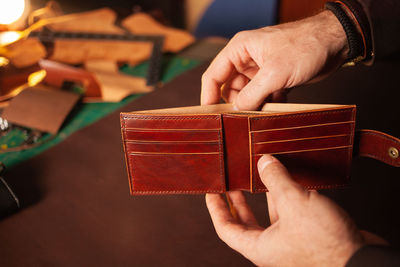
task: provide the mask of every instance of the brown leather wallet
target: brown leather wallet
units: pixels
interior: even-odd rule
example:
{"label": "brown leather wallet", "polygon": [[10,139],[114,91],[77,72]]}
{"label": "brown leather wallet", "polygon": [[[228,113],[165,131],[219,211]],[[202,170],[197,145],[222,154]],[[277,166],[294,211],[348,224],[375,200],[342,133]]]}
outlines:
{"label": "brown leather wallet", "polygon": [[268,103],[259,111],[244,112],[234,110],[231,104],[225,104],[121,113],[121,128],[131,194],[157,194],[202,193],[213,192],[220,193],[231,190],[243,190],[253,192],[266,192],[267,190],[260,179],[257,169],[257,161],[264,154],[271,154],[278,158],[288,169],[294,179],[308,189],[337,188],[348,184],[350,167],[353,154],[377,159],[393,166],[400,166],[399,152],[400,148],[400,140],[380,132],[369,130],[355,131],[355,122],[356,106],[352,105],[279,104],[275,103]]}

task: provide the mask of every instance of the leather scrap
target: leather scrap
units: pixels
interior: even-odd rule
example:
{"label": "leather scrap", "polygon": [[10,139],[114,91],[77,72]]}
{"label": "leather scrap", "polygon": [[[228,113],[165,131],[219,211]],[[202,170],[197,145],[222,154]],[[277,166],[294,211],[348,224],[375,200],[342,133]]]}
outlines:
{"label": "leather scrap", "polygon": [[24,90],[10,101],[9,106],[5,108],[1,116],[14,124],[54,134],[56,134],[60,128],[67,116],[76,104],[80,97],[78,94],[54,89],[35,88],[31,87]]}
{"label": "leather scrap", "polygon": [[144,78],[139,77],[135,77],[128,75],[119,72],[117,63],[111,61],[99,60],[94,60],[85,62],[85,68],[92,73],[97,81],[101,91],[101,100],[105,102],[118,102],[128,96],[132,94],[139,93],[145,93],[149,92],[153,90],[153,86],[147,86]]}

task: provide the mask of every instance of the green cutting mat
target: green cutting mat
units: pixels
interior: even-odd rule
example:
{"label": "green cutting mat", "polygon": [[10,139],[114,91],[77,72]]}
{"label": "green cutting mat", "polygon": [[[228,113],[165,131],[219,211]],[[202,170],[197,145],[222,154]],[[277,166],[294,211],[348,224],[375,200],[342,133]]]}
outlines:
{"label": "green cutting mat", "polygon": [[[20,128],[14,128],[6,135],[0,138],[0,160],[8,168],[37,155],[49,148],[62,141],[74,132],[93,123],[101,118],[125,105],[141,95],[132,95],[117,103],[84,103],[78,104],[69,117],[58,134],[54,136],[46,134],[37,141],[41,144],[26,150],[14,152],[1,152],[6,149],[19,146],[24,142],[26,134]],[[198,65],[201,61],[171,56],[164,56],[162,67],[162,82],[167,82],[182,73]],[[145,77],[147,72],[148,62],[132,67],[127,65],[122,67],[120,71],[133,76]]]}

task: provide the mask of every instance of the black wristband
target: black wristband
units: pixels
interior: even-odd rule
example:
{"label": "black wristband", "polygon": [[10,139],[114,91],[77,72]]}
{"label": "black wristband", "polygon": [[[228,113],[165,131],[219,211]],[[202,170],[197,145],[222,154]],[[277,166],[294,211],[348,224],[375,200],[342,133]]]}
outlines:
{"label": "black wristband", "polygon": [[353,14],[355,18],[360,26],[365,39],[365,49],[364,53],[366,57],[365,60],[369,60],[372,58],[373,54],[373,50],[372,39],[369,21],[367,16],[362,6],[358,1],[354,0],[340,0],[340,2],[348,7]]}
{"label": "black wristband", "polygon": [[325,8],[331,11],[337,18],[341,24],[346,34],[347,39],[349,47],[349,51],[347,56],[349,61],[351,61],[363,55],[364,53],[364,47],[361,35],[358,31],[357,28],[352,21],[348,16],[339,3],[332,2],[328,2],[325,4]]}

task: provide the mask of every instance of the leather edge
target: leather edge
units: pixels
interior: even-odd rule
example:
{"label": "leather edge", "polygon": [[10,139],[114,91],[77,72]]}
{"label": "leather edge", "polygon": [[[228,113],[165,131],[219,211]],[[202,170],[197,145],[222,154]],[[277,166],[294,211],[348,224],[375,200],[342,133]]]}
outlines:
{"label": "leather edge", "polygon": [[400,151],[400,139],[379,131],[366,129],[362,129],[355,132],[355,140],[354,155],[356,156],[372,158],[382,162],[389,165],[396,167],[400,167],[400,157],[395,158],[389,157],[389,149],[394,148],[398,151]]}
{"label": "leather edge", "polygon": [[125,139],[126,141],[125,130],[125,117],[123,117],[127,114],[121,113],[120,112],[120,117],[121,133],[123,150],[124,154],[125,164],[125,168],[127,173],[129,185],[130,193],[131,195],[133,191],[132,186],[132,181],[130,173],[130,168],[128,159],[127,154],[126,146]]}

